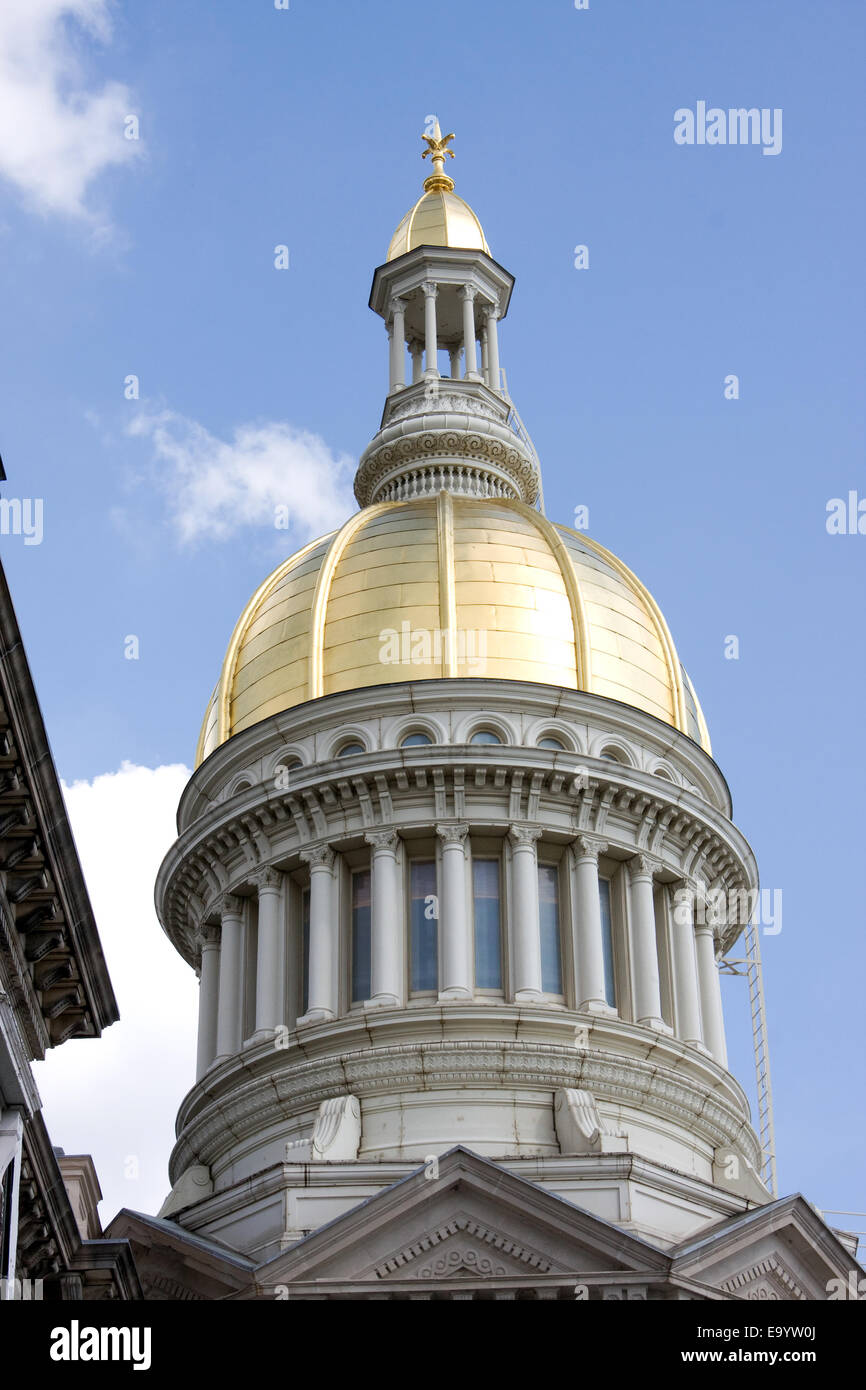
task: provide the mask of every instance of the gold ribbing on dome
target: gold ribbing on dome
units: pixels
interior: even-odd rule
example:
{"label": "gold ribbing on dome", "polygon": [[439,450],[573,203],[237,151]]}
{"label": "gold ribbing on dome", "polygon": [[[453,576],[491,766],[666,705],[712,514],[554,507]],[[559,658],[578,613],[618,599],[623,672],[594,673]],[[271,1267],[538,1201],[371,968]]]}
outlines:
{"label": "gold ribbing on dome", "polygon": [[451,192],[454,188],[454,180],[444,173],[446,156],[454,159],[454,153],[448,146],[449,142],[455,138],[454,132],[442,136],[438,118],[435,122],[433,135],[422,134],[421,138],[427,142],[429,148],[422,152],[422,159],[431,156],[433,172],[424,181],[425,192],[444,191]]}
{"label": "gold ribbing on dome", "polygon": [[[196,763],[227,739],[280,711],[332,693],[401,681],[482,675],[491,679],[525,681],[582,690],[634,706],[689,735],[710,753],[710,741],[695,690],[682,668],[665,619],[648,591],[625,564],[582,532],[550,522],[532,508],[515,500],[470,498],[442,493],[403,502],[386,502],[362,509],[339,531],[309,544],[278,568],[248,603],[231,639],[218,686],[205,717]],[[405,631],[440,632],[443,641],[425,664],[383,661],[383,633]],[[469,663],[461,654],[471,634],[484,633],[484,665]]]}

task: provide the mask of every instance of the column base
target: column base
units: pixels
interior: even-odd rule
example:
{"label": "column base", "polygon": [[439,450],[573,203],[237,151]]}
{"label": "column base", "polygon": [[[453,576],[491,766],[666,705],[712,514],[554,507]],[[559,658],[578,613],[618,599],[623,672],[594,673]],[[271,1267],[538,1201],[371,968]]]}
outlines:
{"label": "column base", "polygon": [[441,374],[438,369],[430,368],[424,370],[423,379],[426,381],[437,381],[441,380]]}
{"label": "column base", "polygon": [[683,1039],[685,1045],[694,1049],[703,1055],[709,1057],[713,1056],[710,1051],[701,1040]]}
{"label": "column base", "polygon": [[648,1017],[637,1020],[638,1026],[650,1029],[669,1036],[673,1036],[673,1029],[660,1018]]}
{"label": "column base", "polygon": [[481,372],[476,370],[465,373],[463,379],[469,381],[480,384],[484,384],[484,378]]}
{"label": "column base", "polygon": [[332,1021],[336,1016],[334,1012],[323,1008],[311,1009],[310,1011],[296,1019],[296,1027],[298,1028],[324,1022]]}
{"label": "column base", "polygon": [[581,1002],[578,1006],[578,1012],[583,1013],[588,1013],[600,1017],[609,1017],[613,1018],[618,1016],[617,1010],[603,1001],[595,999],[591,999]]}
{"label": "column base", "polygon": [[523,989],[515,992],[514,1001],[517,1004],[535,1004],[541,1002],[545,996],[541,991],[533,989]]}
{"label": "column base", "polygon": [[365,1000],[363,1006],[365,1010],[401,1007],[401,1001],[396,995],[387,993],[382,993]]}
{"label": "column base", "polygon": [[442,1003],[457,1002],[465,1002],[473,999],[473,992],[465,987],[451,987],[438,993],[438,1002]]}

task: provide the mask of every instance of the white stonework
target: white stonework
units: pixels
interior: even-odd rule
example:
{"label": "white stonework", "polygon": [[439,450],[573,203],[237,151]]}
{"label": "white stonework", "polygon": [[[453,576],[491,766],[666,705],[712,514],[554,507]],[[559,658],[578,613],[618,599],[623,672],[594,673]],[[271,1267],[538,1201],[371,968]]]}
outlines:
{"label": "white stonework", "polygon": [[[376,270],[370,303],[388,327],[388,394],[379,431],[361,457],[355,490],[361,508],[378,507],[397,537],[394,586],[418,587],[447,637],[442,679],[393,680],[322,694],[331,649],[322,637],[331,568],[311,582],[309,628],[285,629],[285,663],[308,660],[307,693],[281,709],[279,642],[256,675],[269,702],[232,732],[232,679],[220,680],[201,762],[180,800],[178,839],[159,870],[156,904],[169,940],[202,979],[197,1079],[180,1106],[168,1201],[159,1219],[123,1213],[112,1230],[140,1246],[149,1296],[165,1296],[168,1281],[191,1297],[573,1297],[576,1277],[592,1300],[821,1296],[821,1282],[851,1271],[850,1254],[800,1197],[775,1203],[760,1178],[764,1162],[743,1089],[727,1068],[718,965],[746,924],[726,917],[714,928],[690,904],[708,890],[746,896],[758,890],[756,857],[731,818],[731,798],[661,615],[653,620],[669,681],[670,722],[645,711],[651,668],[637,665],[621,700],[587,692],[590,655],[572,566],[561,564],[562,537],[540,522],[549,563],[563,578],[564,646],[571,644],[577,689],[510,677],[506,649],[494,675],[459,677],[452,649],[457,626],[453,510],[462,504],[483,531],[490,497],[505,560],[464,561],[482,615],[529,570],[538,597],[546,575],[508,545],[510,519],[528,516],[540,490],[539,464],[502,385],[498,324],[507,312],[513,278],[483,250],[417,245]],[[436,496],[434,556],[401,554],[402,503]],[[609,621],[592,662],[630,642],[643,661],[642,637]],[[624,568],[610,556],[606,592],[614,613]],[[258,640],[254,606],[236,630],[253,646]],[[380,609],[370,601],[362,640],[370,644]],[[437,353],[447,350],[452,376],[440,380]],[[632,575],[629,593],[653,603]],[[368,558],[351,570],[361,590]]]}

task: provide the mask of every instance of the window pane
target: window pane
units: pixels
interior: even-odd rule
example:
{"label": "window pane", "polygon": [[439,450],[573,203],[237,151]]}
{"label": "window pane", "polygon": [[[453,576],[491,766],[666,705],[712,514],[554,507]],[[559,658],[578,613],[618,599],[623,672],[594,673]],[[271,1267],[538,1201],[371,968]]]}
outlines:
{"label": "window pane", "polygon": [[475,733],[471,736],[470,743],[474,745],[496,745],[501,744],[502,740],[497,734],[489,730],[482,730]]}
{"label": "window pane", "polygon": [[302,927],[302,1013],[306,1013],[309,1005],[309,969],[310,947],[310,888],[302,890],[302,909],[301,913]]}
{"label": "window pane", "polygon": [[405,737],[401,743],[401,747],[409,747],[430,745],[432,741],[429,736],[423,733],[412,733]]}
{"label": "window pane", "polygon": [[410,978],[412,991],[438,991],[438,905],[435,861],[423,861],[415,860],[410,862]]}
{"label": "window pane", "polygon": [[606,1002],[612,1007],[616,1007],[615,975],[614,970],[610,887],[609,880],[599,879],[602,937]]}
{"label": "window pane", "polygon": [[502,985],[500,909],[500,871],[498,859],[484,860],[473,859],[474,932],[475,936],[475,983],[477,988],[488,989],[500,989]]}
{"label": "window pane", "polygon": [[542,988],[545,993],[562,994],[562,979],[559,916],[558,872],[555,866],[538,865],[542,978]]}
{"label": "window pane", "polygon": [[546,749],[565,751],[565,745],[559,739],[552,737],[546,737],[539,740],[538,747]]}
{"label": "window pane", "polygon": [[371,875],[369,870],[362,870],[351,873],[351,912],[352,918],[351,941],[352,976],[351,1001],[355,1002],[369,999],[371,992]]}

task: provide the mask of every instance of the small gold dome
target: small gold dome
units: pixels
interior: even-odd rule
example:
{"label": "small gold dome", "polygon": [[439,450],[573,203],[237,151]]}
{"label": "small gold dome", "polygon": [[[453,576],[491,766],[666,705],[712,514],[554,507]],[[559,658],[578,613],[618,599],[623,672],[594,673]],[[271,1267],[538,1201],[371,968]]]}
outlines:
{"label": "small gold dome", "polygon": [[385,259],[389,262],[421,245],[440,246],[481,251],[490,254],[481,223],[470,206],[454,192],[454,180],[444,173],[446,159],[455,157],[449,145],[454,138],[453,132],[443,136],[437,119],[431,136],[425,133],[422,137],[428,147],[422,154],[422,158],[431,157],[432,172],[424,181],[424,193],[399,223],[392,239]]}
{"label": "small gold dome", "polygon": [[404,217],[395,231],[387,253],[387,261],[391,261],[421,245],[442,246],[490,252],[480,221],[470,206],[459,196],[445,188],[435,188],[424,193]]}
{"label": "small gold dome", "polygon": [[525,503],[442,494],[369,506],[355,514],[340,530],[312,542],[281,564],[256,592],[236,626],[200,735],[195,765],[234,734],[288,708],[330,693],[412,680],[473,676],[533,682],[582,690],[636,707],[685,733],[710,752],[709,736],[693,687],[681,665],[664,618],[650,594],[619,559],[581,533],[551,522]]}

